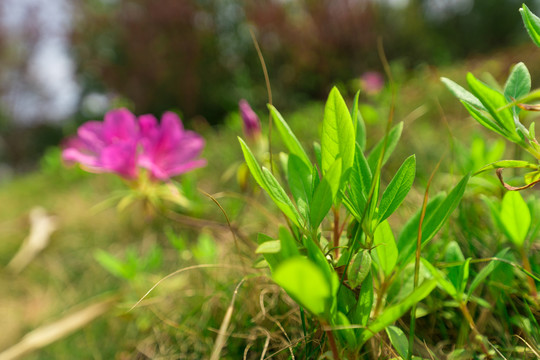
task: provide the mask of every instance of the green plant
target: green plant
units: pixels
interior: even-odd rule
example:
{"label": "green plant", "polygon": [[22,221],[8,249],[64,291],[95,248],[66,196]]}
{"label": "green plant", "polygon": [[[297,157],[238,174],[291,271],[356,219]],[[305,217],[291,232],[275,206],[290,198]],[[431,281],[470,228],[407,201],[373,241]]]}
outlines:
{"label": "green plant", "polygon": [[[350,112],[338,89],[333,88],[326,102],[322,127],[321,144],[314,143],[315,163],[311,159],[277,109],[269,105],[273,121],[288,152],[282,158],[282,173],[274,174],[268,169],[260,166],[246,143],[239,139],[247,165],[253,177],[286,217],[287,227],[281,226],[274,237],[259,233],[257,253],[262,254],[272,272],[272,279],[284,289],[300,306],[306,337],[316,336],[317,329],[306,328],[306,309],[325,333],[328,345],[335,359],[357,355],[366,343],[385,328],[396,348],[403,349],[403,337],[391,326],[413,306],[429,295],[438,282],[428,277],[415,281],[413,271],[403,271],[415,262],[414,256],[434,237],[460,201],[470,176],[465,176],[448,195],[438,194],[412,217],[403,227],[396,241],[388,219],[398,208],[412,187],[415,175],[416,163],[414,155],[407,157],[383,190],[380,174],[400,139],[403,123],[392,126],[389,119],[387,134],[366,153],[366,128],[358,110],[358,92]],[[408,284],[407,289],[390,295],[387,290],[397,282]],[[288,185],[290,197],[278,179],[282,178]],[[423,231],[417,236],[421,222]]]}

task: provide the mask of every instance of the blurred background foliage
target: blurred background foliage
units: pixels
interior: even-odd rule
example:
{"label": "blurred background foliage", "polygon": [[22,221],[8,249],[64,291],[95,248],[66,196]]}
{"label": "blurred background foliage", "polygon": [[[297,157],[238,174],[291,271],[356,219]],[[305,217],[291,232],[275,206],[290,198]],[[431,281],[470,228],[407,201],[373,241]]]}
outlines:
{"label": "blurred background foliage", "polygon": [[[447,65],[465,58],[486,54],[527,41],[517,9],[522,0],[502,0],[495,3],[478,0],[309,0],[297,1],[275,0],[246,1],[238,0],[134,0],[88,0],[43,2],[24,0],[29,3],[15,30],[9,25],[12,0],[4,0],[0,10],[0,158],[6,171],[31,169],[47,146],[58,144],[67,133],[72,133],[78,124],[89,119],[99,119],[109,107],[127,106],[137,113],[158,113],[175,108],[193,127],[222,123],[229,112],[236,111],[239,98],[246,98],[255,108],[262,109],[268,100],[262,69],[250,34],[251,29],[259,41],[269,72],[275,104],[285,112],[301,103],[323,99],[332,84],[339,84],[350,93],[356,90],[360,76],[367,71],[383,71],[377,50],[377,39],[382,37],[387,57],[405,72],[426,67]],[[61,4],[64,26],[52,34],[62,40],[73,85],[62,85],[61,78],[50,82],[60,82],[53,92],[42,74],[56,70],[55,58],[38,66],[34,58],[46,45],[51,34],[43,8],[54,3]],[[70,92],[71,105],[52,111],[51,106],[55,93]],[[534,11],[539,1],[525,1]]]}

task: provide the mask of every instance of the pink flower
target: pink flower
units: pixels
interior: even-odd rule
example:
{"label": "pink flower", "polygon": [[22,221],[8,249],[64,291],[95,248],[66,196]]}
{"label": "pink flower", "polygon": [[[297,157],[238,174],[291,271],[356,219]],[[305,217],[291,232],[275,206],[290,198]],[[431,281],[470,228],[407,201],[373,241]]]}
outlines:
{"label": "pink flower", "polygon": [[260,136],[261,132],[261,124],[259,119],[256,113],[252,109],[249,104],[245,99],[241,99],[239,103],[239,108],[241,117],[243,121],[243,127],[244,133],[247,138],[251,140],[255,140]]}
{"label": "pink flower", "polygon": [[113,172],[127,179],[133,179],[138,177],[138,166],[149,170],[153,179],[166,180],[171,177],[205,165],[206,161],[202,159],[196,159],[200,154],[204,146],[204,140],[196,133],[184,130],[180,118],[172,112],[168,112],[163,115],[161,124],[158,124],[157,119],[151,115],[140,116],[138,122],[134,115],[126,109],[119,109],[108,112],[105,116],[104,122],[92,121],[85,123],[78,129],[77,136],[71,138],[66,141],[62,155],[65,163],[79,163],[90,171],[97,172]]}
{"label": "pink flower", "polygon": [[135,116],[126,109],[117,109],[107,113],[103,122],[90,121],[80,126],[77,132],[77,136],[71,138],[66,141],[62,156],[65,162],[69,164],[79,163],[92,172],[113,172],[129,179],[137,177],[137,147],[139,132]]}
{"label": "pink flower", "polygon": [[153,115],[144,115],[139,117],[139,122],[141,133],[142,152],[139,157],[138,161],[138,165],[149,170],[153,178],[164,180],[169,178],[205,165],[207,160],[197,158],[200,154],[204,146],[204,139],[194,132],[184,130],[181,120],[174,112],[166,112],[162,117],[160,125],[157,120]]}
{"label": "pink flower", "polygon": [[383,89],[384,85],[384,79],[382,75],[378,72],[374,71],[369,71],[364,73],[361,77],[361,83],[364,90],[369,94],[374,94],[379,93]]}

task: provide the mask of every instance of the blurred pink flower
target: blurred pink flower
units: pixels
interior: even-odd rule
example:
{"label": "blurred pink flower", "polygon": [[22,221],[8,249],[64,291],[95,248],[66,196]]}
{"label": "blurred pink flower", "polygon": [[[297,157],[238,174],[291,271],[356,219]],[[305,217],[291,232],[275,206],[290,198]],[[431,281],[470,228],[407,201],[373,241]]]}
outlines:
{"label": "blurred pink flower", "polygon": [[249,104],[245,99],[241,99],[239,103],[239,107],[240,113],[243,123],[243,127],[244,133],[247,138],[251,140],[255,140],[260,136],[261,132],[261,124],[259,119],[256,113],[252,109]]}
{"label": "blurred pink flower", "polygon": [[201,152],[205,144],[204,140],[201,136],[194,132],[184,130],[181,120],[174,112],[167,112],[163,114],[160,125],[157,120],[153,115],[143,115],[139,117],[142,151],[138,159],[138,165],[149,170],[153,178],[164,180],[169,178],[194,169],[206,165],[206,160],[202,159],[197,159]]}
{"label": "blurred pink flower", "polygon": [[369,71],[364,73],[361,77],[361,81],[362,87],[368,94],[375,94],[379,92],[383,89],[384,85],[384,79],[382,75],[378,72],[374,71]]}
{"label": "blurred pink flower", "polygon": [[97,172],[113,172],[127,179],[133,179],[138,177],[138,166],[149,170],[153,179],[166,180],[171,177],[191,170],[206,164],[205,159],[196,159],[200,154],[204,146],[204,140],[196,133],[184,130],[180,118],[172,112],[168,112],[163,115],[161,125],[153,115],[141,115],[138,122],[134,115],[126,109],[108,111],[103,122],[91,121],[80,126],[76,135],[66,141],[62,155],[65,162],[69,164],[79,163],[90,171]]}
{"label": "blurred pink flower", "polygon": [[103,122],[95,121],[90,121],[80,126],[77,132],[77,136],[70,138],[66,141],[62,155],[65,162],[69,164],[79,163],[90,171],[97,172],[114,172],[125,178],[131,179],[137,177],[137,147],[139,132],[135,116],[126,109],[111,110],[106,114]]}

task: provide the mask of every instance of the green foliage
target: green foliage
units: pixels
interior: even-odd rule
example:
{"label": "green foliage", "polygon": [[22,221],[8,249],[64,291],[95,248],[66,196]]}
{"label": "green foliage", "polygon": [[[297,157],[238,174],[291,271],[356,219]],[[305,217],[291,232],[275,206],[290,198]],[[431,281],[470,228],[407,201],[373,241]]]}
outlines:
{"label": "green foliage", "polygon": [[[259,233],[257,253],[262,254],[270,268],[273,280],[279,285],[303,308],[309,311],[316,321],[338,327],[337,338],[348,351],[358,352],[366,341],[398,320],[408,309],[428,296],[438,282],[427,279],[391,304],[384,301],[385,292],[400,274],[395,271],[397,265],[404,267],[411,263],[411,256],[415,250],[415,232],[418,227],[419,215],[413,217],[412,225],[406,225],[400,236],[400,242],[396,243],[388,218],[397,211],[412,187],[416,171],[415,155],[407,157],[385,188],[381,182],[381,171],[396,147],[402,133],[403,123],[396,124],[365,156],[366,129],[360,116],[357,93],[350,113],[337,88],[332,88],[325,107],[320,146],[314,145],[316,162],[312,164],[294,133],[276,109],[269,105],[269,109],[288,154],[281,154],[283,176],[272,175],[268,169],[260,167],[248,146],[240,139],[246,163],[256,181],[278,207],[292,222],[288,228],[280,227],[278,240]],[[424,222],[422,244],[426,244],[444,224],[463,196],[469,176],[465,176],[447,196],[436,196],[430,204]],[[286,178],[294,204],[290,201],[276,178]],[[392,333],[393,341],[403,350],[403,334],[393,328]],[[333,223],[333,230],[328,237],[321,227]],[[467,273],[464,267],[459,285],[466,283]],[[340,218],[344,209],[353,217]],[[349,325],[360,325],[368,328],[349,329]],[[370,319],[375,307],[376,317]],[[332,207],[332,216],[327,215]]]}

